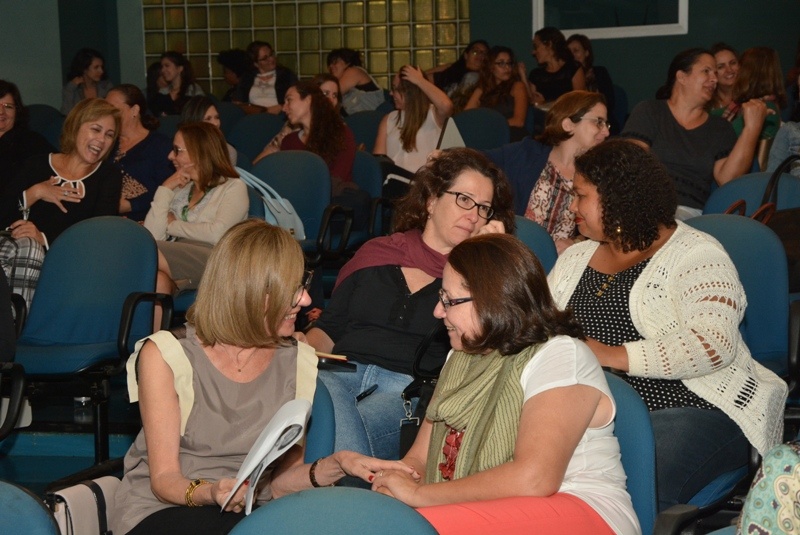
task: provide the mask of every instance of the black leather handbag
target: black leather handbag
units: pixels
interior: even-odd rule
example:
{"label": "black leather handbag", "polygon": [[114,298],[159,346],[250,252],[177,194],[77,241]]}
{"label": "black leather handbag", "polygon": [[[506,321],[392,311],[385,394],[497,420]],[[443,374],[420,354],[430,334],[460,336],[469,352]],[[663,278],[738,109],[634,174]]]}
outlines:
{"label": "black leather handbag", "polygon": [[[412,368],[413,381],[405,388],[401,395],[406,416],[400,422],[400,434],[399,455],[400,459],[406,454],[413,444],[426,413],[428,405],[432,398],[439,375],[444,364],[443,360],[426,369],[422,367],[422,363],[432,341],[438,336],[445,332],[444,325],[440,322],[429,331],[417,347]],[[413,405],[411,399],[418,398],[416,406],[412,409]]]}

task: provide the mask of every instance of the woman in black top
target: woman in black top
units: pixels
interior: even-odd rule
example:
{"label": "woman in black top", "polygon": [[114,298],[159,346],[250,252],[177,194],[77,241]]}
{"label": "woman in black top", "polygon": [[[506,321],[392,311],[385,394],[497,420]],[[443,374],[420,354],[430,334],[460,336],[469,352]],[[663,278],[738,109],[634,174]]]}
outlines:
{"label": "woman in black top", "polygon": [[567,45],[575,60],[583,67],[585,78],[586,88],[588,91],[601,93],[604,97],[608,111],[609,120],[612,121],[612,130],[618,132],[621,125],[613,123],[615,101],[613,84],[608,71],[605,67],[594,65],[594,55],[591,42],[588,37],[582,34],[573,34],[567,40]]}
{"label": "woman in black top", "polygon": [[107,158],[118,137],[120,129],[120,112],[104,99],[84,99],[77,104],[66,118],[61,137],[62,152],[35,156],[29,159],[21,166],[0,200],[0,228],[9,227],[11,237],[0,237],[0,259],[13,291],[22,295],[30,305],[40,272],[45,250],[66,228],[82,220],[101,215],[114,215],[118,213],[122,182],[121,173]]}
{"label": "woman in black top", "polygon": [[[541,105],[555,101],[561,95],[573,90],[586,90],[586,81],[583,69],[579,63],[575,61],[568,47],[564,36],[558,29],[551,27],[545,27],[535,32],[533,40],[533,54],[540,66],[529,73],[528,78],[529,83],[528,89],[531,105]],[[520,68],[521,74],[524,75],[524,68]]]}

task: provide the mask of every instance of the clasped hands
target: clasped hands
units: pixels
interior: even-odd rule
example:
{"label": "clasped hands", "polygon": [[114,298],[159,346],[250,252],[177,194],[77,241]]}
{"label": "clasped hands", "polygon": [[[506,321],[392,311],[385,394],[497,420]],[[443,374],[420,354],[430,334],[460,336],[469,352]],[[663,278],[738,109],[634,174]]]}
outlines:
{"label": "clasped hands", "polygon": [[421,476],[415,471],[409,473],[407,470],[399,470],[392,469],[378,471],[372,481],[372,490],[385,495],[393,497],[412,507],[418,507],[424,505],[418,498],[417,494],[423,483]]}

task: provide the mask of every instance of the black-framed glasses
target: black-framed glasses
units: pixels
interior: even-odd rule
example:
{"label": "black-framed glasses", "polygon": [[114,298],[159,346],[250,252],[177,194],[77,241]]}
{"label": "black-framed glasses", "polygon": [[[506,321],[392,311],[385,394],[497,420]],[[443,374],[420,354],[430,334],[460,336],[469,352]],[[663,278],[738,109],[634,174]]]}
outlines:
{"label": "black-framed glasses", "polygon": [[494,65],[500,67],[506,67],[510,68],[514,65],[512,62],[508,61],[509,62],[501,61],[496,61],[495,60]]}
{"label": "black-framed glasses", "polygon": [[295,308],[299,303],[303,297],[303,293],[308,291],[313,278],[314,273],[313,269],[304,271],[303,279],[300,285],[294,294],[292,299],[291,308]]}
{"label": "black-framed glasses", "polygon": [[15,104],[9,103],[0,103],[0,107],[1,107],[7,111],[16,111],[17,108]]}
{"label": "black-framed glasses", "polygon": [[593,123],[601,130],[604,128],[608,129],[610,131],[611,127],[611,123],[607,120],[603,118],[586,116],[579,118],[576,122],[580,121],[585,120],[589,121]]}
{"label": "black-framed glasses", "polygon": [[456,298],[450,299],[446,298],[444,289],[440,289],[438,293],[440,301],[445,309],[449,309],[450,307],[472,301],[474,299],[471,297]]}
{"label": "black-framed glasses", "polygon": [[443,193],[454,195],[456,203],[461,209],[470,210],[477,206],[478,208],[477,213],[482,218],[488,220],[494,215],[494,209],[489,205],[479,204],[473,199],[464,193],[453,191],[446,191]]}
{"label": "black-framed glasses", "polygon": [[479,50],[473,50],[469,52],[470,55],[480,57],[486,57],[488,54],[488,52],[481,49],[477,49]]}

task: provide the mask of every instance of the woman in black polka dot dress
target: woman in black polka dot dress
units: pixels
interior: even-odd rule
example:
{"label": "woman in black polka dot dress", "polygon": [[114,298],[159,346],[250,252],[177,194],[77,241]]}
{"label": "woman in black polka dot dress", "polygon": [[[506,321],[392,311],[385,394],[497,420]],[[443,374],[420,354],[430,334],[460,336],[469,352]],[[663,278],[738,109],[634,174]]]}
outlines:
{"label": "woman in black polka dot dress", "polygon": [[580,233],[588,240],[571,247],[560,257],[548,280],[558,306],[571,307],[586,332],[588,343],[602,365],[624,372],[623,376],[643,398],[650,411],[656,443],[659,508],[686,502],[717,476],[748,464],[748,441],[762,453],[781,441],[786,387],[782,380],[752,359],[738,329],[746,307],[745,294],[729,256],[715,239],[673,219],[677,203],[673,183],[663,166],[648,151],[621,139],[596,146],[577,159],[572,209]]}

